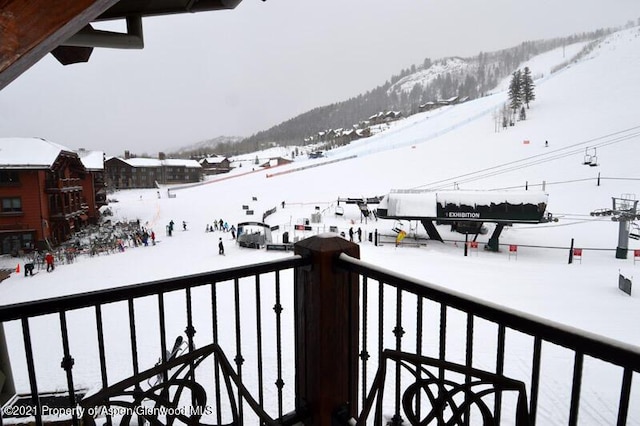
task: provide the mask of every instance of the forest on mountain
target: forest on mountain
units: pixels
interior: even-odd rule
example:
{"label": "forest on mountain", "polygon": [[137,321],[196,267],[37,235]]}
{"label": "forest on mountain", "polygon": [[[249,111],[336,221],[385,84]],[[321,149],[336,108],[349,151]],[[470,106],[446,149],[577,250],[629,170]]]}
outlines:
{"label": "forest on mountain", "polygon": [[[397,111],[406,116],[417,113],[423,104],[453,97],[474,99],[483,96],[516,70],[524,62],[535,56],[556,48],[580,42],[588,42],[597,40],[615,31],[617,29],[600,29],[595,31],[552,39],[524,42],[515,47],[493,52],[480,52],[477,56],[466,58],[445,58],[433,61],[427,57],[421,65],[414,65],[393,76],[383,84],[365,93],[341,102],[315,108],[270,128],[234,143],[223,143],[205,148],[200,146],[197,151],[228,156],[257,151],[266,146],[276,144],[281,146],[302,145],[311,138],[319,133],[334,129],[351,129],[358,125],[362,126],[370,117],[380,112]],[[188,149],[181,149],[180,155],[190,154]]]}

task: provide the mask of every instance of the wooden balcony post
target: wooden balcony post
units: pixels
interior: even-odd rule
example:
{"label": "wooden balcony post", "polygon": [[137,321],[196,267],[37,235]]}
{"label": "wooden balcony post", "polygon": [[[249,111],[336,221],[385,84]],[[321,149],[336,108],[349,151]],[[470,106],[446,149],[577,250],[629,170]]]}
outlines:
{"label": "wooden balcony post", "polygon": [[304,256],[311,256],[312,266],[297,270],[295,280],[296,372],[296,407],[308,409],[309,416],[304,425],[330,426],[332,413],[345,404],[349,405],[350,415],[355,417],[357,406],[359,312],[359,288],[357,275],[336,270],[335,259],[343,252],[355,258],[360,258],[359,246],[333,234],[322,234],[298,242],[295,246],[295,253]]}

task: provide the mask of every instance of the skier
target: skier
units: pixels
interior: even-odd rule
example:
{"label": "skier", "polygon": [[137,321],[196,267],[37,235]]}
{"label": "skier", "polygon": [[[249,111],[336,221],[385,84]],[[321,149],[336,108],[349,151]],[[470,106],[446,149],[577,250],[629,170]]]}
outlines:
{"label": "skier", "polygon": [[183,221],[182,223],[183,227],[183,231],[186,231],[187,230],[187,226],[186,221]]}
{"label": "skier", "polygon": [[358,242],[362,242],[362,229],[359,227],[357,231],[358,237]]}
{"label": "skier", "polygon": [[224,255],[224,246],[222,240],[222,238],[219,238],[219,245],[218,243],[219,251],[219,255]]}
{"label": "skier", "polygon": [[155,235],[154,231],[152,231],[150,236],[152,241],[152,245],[156,246],[155,245]]}
{"label": "skier", "polygon": [[353,239],[354,233],[353,228],[352,226],[349,230],[349,235],[350,241],[354,242],[353,241]]}

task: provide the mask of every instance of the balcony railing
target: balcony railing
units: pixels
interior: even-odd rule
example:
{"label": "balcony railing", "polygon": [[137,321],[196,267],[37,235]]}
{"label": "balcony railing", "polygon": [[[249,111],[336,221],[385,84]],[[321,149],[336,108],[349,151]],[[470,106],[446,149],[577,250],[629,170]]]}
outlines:
{"label": "balcony railing", "polygon": [[64,178],[56,180],[47,179],[45,183],[45,188],[47,192],[55,192],[62,191],[60,192],[75,191],[82,191],[82,181],[78,178]]}
{"label": "balcony railing", "polygon": [[50,218],[53,220],[66,220],[75,216],[76,217],[86,213],[88,210],[88,205],[83,203],[75,203],[62,207],[57,206],[50,210]]}
{"label": "balcony railing", "polygon": [[[319,425],[342,424],[547,424],[552,412],[554,423],[576,425],[595,400],[615,409],[615,418],[600,417],[601,423],[625,425],[640,421],[640,399],[632,397],[632,382],[640,367],[640,348],[579,331],[370,265],[358,259],[360,247],[341,238],[318,236],[297,242],[293,258],[77,295],[0,307],[0,317],[12,366],[9,379],[28,402],[17,410],[15,401],[3,409],[3,423],[34,421],[36,425],[62,420],[75,424],[92,424],[95,417],[106,417],[109,422],[125,424],[133,417],[163,424],[296,424]],[[64,409],[53,410],[45,393],[64,390]]]}

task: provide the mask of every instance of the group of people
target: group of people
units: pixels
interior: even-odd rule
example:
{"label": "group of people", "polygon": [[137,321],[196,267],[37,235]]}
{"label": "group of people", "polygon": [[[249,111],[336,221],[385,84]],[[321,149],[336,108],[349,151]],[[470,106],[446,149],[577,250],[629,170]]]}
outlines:
{"label": "group of people", "polygon": [[[212,232],[216,231],[231,232],[233,240],[236,236],[236,229],[233,225],[229,227],[228,223],[222,219],[214,220],[213,225],[206,224],[205,232]],[[175,223],[172,219],[166,227],[168,236],[172,236],[173,231]],[[221,237],[219,239],[218,247],[220,255],[224,255],[224,245]],[[187,222],[182,220],[183,231],[187,231]]]}
{"label": "group of people", "polygon": [[[172,236],[175,224],[176,223],[172,220],[170,220],[169,224],[166,226],[167,236]],[[182,223],[182,227],[183,231],[186,231],[187,229],[187,222],[183,220]]]}
{"label": "group of people", "polygon": [[350,241],[354,242],[354,233],[356,233],[357,233],[358,238],[358,242],[362,242],[362,230],[360,227],[354,232],[354,230],[352,226],[349,230],[349,237]]}
{"label": "group of people", "polygon": [[231,228],[230,228],[228,223],[222,219],[218,220],[214,220],[213,225],[211,225],[207,224],[206,232],[221,231],[225,232],[229,232]]}
{"label": "group of people", "polygon": [[229,232],[232,234],[232,238],[235,239],[236,237],[236,229],[234,225],[229,226],[229,224],[221,219],[219,221],[214,219],[213,225],[207,224],[205,232],[212,232],[216,231]]}
{"label": "group of people", "polygon": [[[155,238],[156,240],[155,232],[142,227],[131,234],[128,239],[133,245],[134,247],[143,246],[148,246],[150,240],[152,245],[155,245]],[[118,248],[120,251],[124,251],[124,242],[122,239],[118,239]]]}
{"label": "group of people", "polygon": [[[55,263],[54,265],[55,260],[54,256],[51,252],[47,252],[44,257],[44,262],[46,265],[46,272],[53,272],[55,268]],[[24,275],[25,277],[34,275],[35,266],[34,262],[29,262],[24,264]]]}

